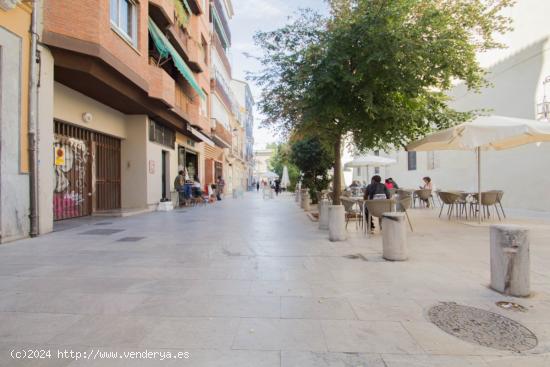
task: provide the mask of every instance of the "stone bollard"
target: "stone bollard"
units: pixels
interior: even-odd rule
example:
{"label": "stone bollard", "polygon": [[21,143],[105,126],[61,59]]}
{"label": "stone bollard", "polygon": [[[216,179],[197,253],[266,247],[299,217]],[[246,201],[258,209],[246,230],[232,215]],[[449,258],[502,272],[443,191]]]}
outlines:
{"label": "stone bollard", "polygon": [[319,229],[324,230],[330,229],[329,228],[329,211],[330,201],[326,199],[322,199],[318,204],[319,214]]}
{"label": "stone bollard", "polygon": [[233,199],[237,199],[238,197],[238,191],[235,189],[233,189],[232,194]]}
{"label": "stone bollard", "polygon": [[509,296],[522,297],[526,297],[530,295],[530,247],[529,231],[523,227],[511,225],[492,225],[490,229],[490,244],[491,288],[499,292]]}
{"label": "stone bollard", "polygon": [[329,240],[333,242],[340,241],[346,241],[345,215],[345,210],[343,205],[328,205],[329,219]]}
{"label": "stone bollard", "polygon": [[301,189],[300,192],[300,199],[299,204],[302,209],[304,208],[304,199],[305,193],[308,191],[304,189]]}
{"label": "stone bollard", "polygon": [[309,211],[310,209],[310,197],[309,192],[306,191],[303,195],[302,198],[302,207],[304,210],[305,211]]}
{"label": "stone bollard", "polygon": [[296,189],[295,192],[295,202],[299,204],[301,203],[301,201],[300,190]]}
{"label": "stone bollard", "polygon": [[404,261],[408,259],[407,244],[407,234],[405,213],[397,212],[391,212],[382,214],[382,225],[383,255],[384,259],[392,261]]}

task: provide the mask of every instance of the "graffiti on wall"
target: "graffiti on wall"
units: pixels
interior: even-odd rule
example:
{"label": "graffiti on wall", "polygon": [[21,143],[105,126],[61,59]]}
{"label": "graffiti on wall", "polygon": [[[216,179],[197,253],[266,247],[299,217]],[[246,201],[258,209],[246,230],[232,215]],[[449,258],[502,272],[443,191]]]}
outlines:
{"label": "graffiti on wall", "polygon": [[54,154],[63,151],[65,159],[57,161],[54,167],[55,172],[54,177],[54,218],[57,219],[76,217],[82,215],[82,206],[85,205],[87,192],[87,167],[89,156],[89,151],[86,141],[59,135],[55,135],[54,142]]}

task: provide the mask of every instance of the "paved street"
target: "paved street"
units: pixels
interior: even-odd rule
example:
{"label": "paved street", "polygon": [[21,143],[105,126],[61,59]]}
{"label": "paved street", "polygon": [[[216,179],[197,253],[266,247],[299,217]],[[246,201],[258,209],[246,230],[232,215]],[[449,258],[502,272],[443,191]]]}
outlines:
{"label": "paved street", "polygon": [[[494,302],[508,300],[487,288],[489,277],[488,228],[436,220],[436,210],[413,210],[415,233],[410,236],[411,258],[408,262],[394,263],[382,261],[380,234],[368,239],[355,232],[355,223],[350,223],[351,238],[346,242],[329,243],[327,233],[319,230],[296,205],[289,195],[265,202],[259,194],[251,193],[238,200],[229,199],[211,206],[118,219],[96,218],[78,222],[50,235],[0,246],[0,366],[204,366],[267,367],[382,366],[393,367],[426,366],[465,367],[550,366],[550,276],[547,265],[550,261],[550,225],[532,221],[532,298],[513,300],[528,308],[526,312],[499,309]],[[520,354],[493,349],[467,343],[445,333],[428,321],[425,310],[441,301],[457,303],[489,310],[519,321],[538,336],[538,347]],[[189,359],[155,360],[74,360],[68,359],[14,360],[8,355],[13,348],[87,351],[152,351],[189,352]]]}

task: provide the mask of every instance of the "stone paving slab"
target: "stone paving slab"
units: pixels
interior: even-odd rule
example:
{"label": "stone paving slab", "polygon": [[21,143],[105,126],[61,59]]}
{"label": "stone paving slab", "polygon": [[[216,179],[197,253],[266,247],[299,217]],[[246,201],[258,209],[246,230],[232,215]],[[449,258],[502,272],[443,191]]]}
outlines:
{"label": "stone paving slab", "polygon": [[[295,204],[292,197],[283,195],[273,200],[262,200],[261,195],[247,194],[244,199],[223,201],[208,207],[195,208],[181,212],[155,213],[109,220],[109,224],[98,226],[98,221],[82,220],[49,235],[0,246],[0,367],[7,366],[150,366],[341,367],[345,366],[426,367],[506,367],[510,366],[545,367],[550,366],[550,272],[550,226],[547,222],[519,221],[531,229],[532,283],[533,296],[525,299],[505,297],[489,289],[489,238],[487,226],[477,227],[437,219],[436,210],[422,209],[410,211],[416,232],[409,233],[410,261],[390,263],[381,258],[381,234],[367,238],[350,225],[346,242],[330,243],[326,231],[320,231]],[[522,323],[537,335],[539,343],[536,348],[519,354],[491,349],[468,343],[447,334],[429,322],[426,316],[427,309],[440,302],[453,302],[494,312]],[[155,351],[190,352],[188,360],[12,360],[8,354],[13,348],[67,348],[83,352],[94,348],[106,351]],[[527,313],[497,308],[496,301],[515,301],[526,307]],[[124,231],[100,235],[80,235],[98,229],[119,229]],[[145,237],[138,242],[119,242],[126,237]]]}

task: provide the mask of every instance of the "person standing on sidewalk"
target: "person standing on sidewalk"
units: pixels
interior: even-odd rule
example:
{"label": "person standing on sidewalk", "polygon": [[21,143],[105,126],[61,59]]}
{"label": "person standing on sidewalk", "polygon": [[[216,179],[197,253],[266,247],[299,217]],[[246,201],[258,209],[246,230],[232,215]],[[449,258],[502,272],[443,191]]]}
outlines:
{"label": "person standing on sidewalk", "polygon": [[218,200],[222,200],[222,196],[224,192],[225,182],[222,176],[218,176],[217,187],[217,198]]}

